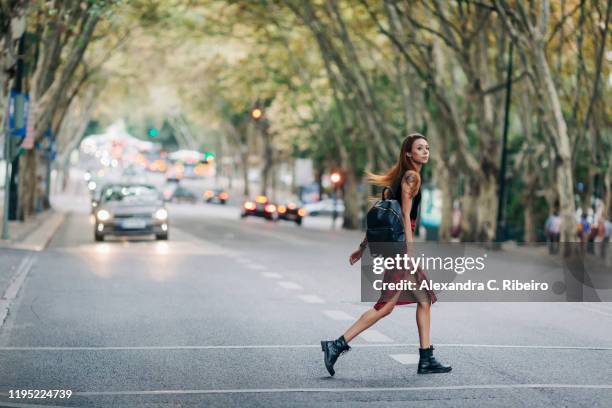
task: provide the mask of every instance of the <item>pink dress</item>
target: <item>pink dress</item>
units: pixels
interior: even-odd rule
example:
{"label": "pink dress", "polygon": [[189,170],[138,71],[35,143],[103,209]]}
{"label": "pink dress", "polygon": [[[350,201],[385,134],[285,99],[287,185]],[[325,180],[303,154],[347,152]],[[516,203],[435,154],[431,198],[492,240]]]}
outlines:
{"label": "pink dress", "polygon": [[[374,306],[375,310],[380,310],[384,305],[395,297],[397,297],[396,305],[404,305],[419,302],[427,302],[431,304],[436,302],[437,298],[433,290],[429,289],[425,290],[397,290],[383,289],[378,301]],[[396,283],[405,280],[416,282],[416,288],[420,286],[421,282],[427,280],[422,268],[418,267],[417,271],[412,275],[409,270],[403,269],[397,269],[387,270],[383,277],[383,283]],[[416,219],[411,219],[411,228],[414,233],[416,224]]]}

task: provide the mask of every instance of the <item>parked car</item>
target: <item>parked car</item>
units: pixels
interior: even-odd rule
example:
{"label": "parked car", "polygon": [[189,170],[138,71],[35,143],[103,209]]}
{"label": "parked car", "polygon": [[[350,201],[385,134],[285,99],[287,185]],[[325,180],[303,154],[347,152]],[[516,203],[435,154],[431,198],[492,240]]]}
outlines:
{"label": "parked car", "polygon": [[169,202],[179,203],[186,202],[193,204],[197,202],[197,197],[195,193],[179,184],[175,183],[168,183],[163,191],[163,197],[164,201]]}
{"label": "parked car", "polygon": [[253,216],[262,217],[266,219],[274,221],[278,220],[279,216],[276,205],[270,202],[267,197],[263,195],[258,195],[255,200],[251,201],[247,201],[243,203],[241,217],[242,218],[249,216]]}
{"label": "parked car", "polygon": [[298,203],[289,201],[281,204],[277,205],[277,210],[279,215],[279,219],[284,220],[290,221],[294,221],[297,225],[301,225],[303,217],[306,215],[306,211]]}
{"label": "parked car", "polygon": [[229,194],[222,189],[212,189],[210,190],[206,190],[203,194],[203,198],[205,202],[210,203],[214,203],[225,204],[229,198]]}
{"label": "parked car", "polygon": [[[311,216],[328,215],[332,215],[334,211],[334,199],[325,199],[320,201],[303,205],[307,215]],[[337,205],[336,210],[339,216],[344,213],[345,209],[343,200],[338,199],[336,205]]]}
{"label": "parked car", "polygon": [[101,193],[100,200],[95,213],[94,237],[96,241],[103,241],[107,235],[154,235],[159,240],[168,240],[169,224],[168,213],[158,191],[154,186],[143,184],[114,184],[105,187]]}

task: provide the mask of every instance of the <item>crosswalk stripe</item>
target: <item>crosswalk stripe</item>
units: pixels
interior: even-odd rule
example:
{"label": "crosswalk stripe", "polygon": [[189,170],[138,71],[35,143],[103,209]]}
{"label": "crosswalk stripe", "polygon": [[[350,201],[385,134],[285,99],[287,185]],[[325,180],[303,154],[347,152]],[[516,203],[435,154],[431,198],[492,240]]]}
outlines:
{"label": "crosswalk stripe", "polygon": [[356,319],[344,311],[336,310],[325,310],[321,312],[326,315],[328,317],[334,320],[342,320],[353,321]]}
{"label": "crosswalk stripe", "polygon": [[299,290],[303,288],[298,284],[294,282],[286,281],[280,281],[282,282],[278,282],[278,285],[286,289],[297,290]]}
{"label": "crosswalk stripe", "polygon": [[370,342],[389,343],[393,342],[393,340],[389,337],[385,335],[377,330],[373,329],[367,329],[359,335],[359,337],[366,341]]}
{"label": "crosswalk stripe", "polygon": [[298,298],[307,303],[320,304],[325,303],[325,301],[323,299],[316,295],[299,295]]}
{"label": "crosswalk stripe", "polygon": [[282,278],[282,275],[278,273],[270,272],[262,272],[262,276],[266,278],[274,279],[278,279]]}
{"label": "crosswalk stripe", "polygon": [[419,359],[419,355],[415,354],[391,354],[390,357],[402,364],[407,365],[418,364]]}
{"label": "crosswalk stripe", "polygon": [[266,268],[265,266],[258,264],[246,264],[247,267],[254,270],[265,270]]}

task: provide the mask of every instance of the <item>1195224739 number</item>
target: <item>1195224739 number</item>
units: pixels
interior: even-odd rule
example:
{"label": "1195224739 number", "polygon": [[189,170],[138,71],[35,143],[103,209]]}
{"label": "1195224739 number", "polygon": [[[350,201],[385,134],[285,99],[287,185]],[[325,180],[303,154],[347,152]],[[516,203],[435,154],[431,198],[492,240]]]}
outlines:
{"label": "1195224739 number", "polygon": [[55,398],[64,399],[69,399],[72,395],[72,390],[54,389],[50,389],[46,390],[42,389],[10,389],[9,392],[9,399],[57,399]]}

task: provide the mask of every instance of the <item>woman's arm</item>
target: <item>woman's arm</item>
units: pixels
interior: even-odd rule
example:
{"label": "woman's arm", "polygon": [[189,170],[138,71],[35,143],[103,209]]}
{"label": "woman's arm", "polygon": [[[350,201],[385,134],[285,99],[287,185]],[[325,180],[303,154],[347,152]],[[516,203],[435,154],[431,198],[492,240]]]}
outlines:
{"label": "woman's arm", "polygon": [[362,241],[359,246],[359,248],[350,255],[349,260],[350,265],[352,265],[358,261],[362,256],[363,252],[367,246],[368,241],[367,240],[367,235]]}
{"label": "woman's arm", "polygon": [[413,236],[410,217],[410,213],[412,208],[412,200],[418,191],[420,183],[420,177],[418,173],[412,170],[407,170],[402,179],[402,207],[407,254],[411,257],[414,257],[413,246]]}

